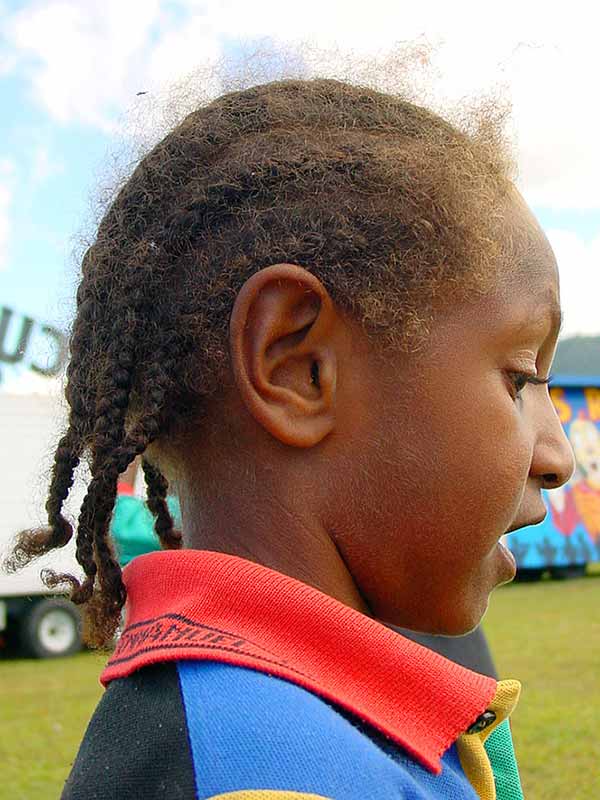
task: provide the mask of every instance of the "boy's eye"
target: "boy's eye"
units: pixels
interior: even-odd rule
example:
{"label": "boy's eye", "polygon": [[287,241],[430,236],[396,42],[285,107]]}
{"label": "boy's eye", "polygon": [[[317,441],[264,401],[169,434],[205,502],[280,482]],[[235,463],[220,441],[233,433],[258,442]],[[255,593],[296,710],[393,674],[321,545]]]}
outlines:
{"label": "boy's eye", "polygon": [[524,388],[528,381],[528,375],[524,373],[511,373],[510,376],[512,381],[516,396],[519,396]]}
{"label": "boy's eye", "polygon": [[542,385],[547,384],[551,381],[552,377],[551,375],[546,378],[539,378],[536,374],[530,373],[514,372],[510,372],[509,375],[514,388],[515,398],[519,397],[522,391],[527,384]]}

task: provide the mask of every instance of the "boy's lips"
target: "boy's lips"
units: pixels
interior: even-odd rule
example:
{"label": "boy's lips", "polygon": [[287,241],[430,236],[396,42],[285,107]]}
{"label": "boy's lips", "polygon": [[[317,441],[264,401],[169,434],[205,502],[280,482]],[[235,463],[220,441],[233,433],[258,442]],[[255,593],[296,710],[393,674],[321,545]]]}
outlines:
{"label": "boy's lips", "polygon": [[506,535],[510,533],[525,527],[536,525],[542,522],[546,517],[548,509],[544,508],[543,512],[534,518],[528,521],[516,523],[507,530],[504,535]]}

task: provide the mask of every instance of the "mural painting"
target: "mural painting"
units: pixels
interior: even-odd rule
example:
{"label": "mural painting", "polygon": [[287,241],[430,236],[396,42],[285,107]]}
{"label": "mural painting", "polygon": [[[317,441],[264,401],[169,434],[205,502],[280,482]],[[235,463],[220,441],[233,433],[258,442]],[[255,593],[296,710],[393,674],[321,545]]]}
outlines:
{"label": "mural painting", "polygon": [[515,556],[518,566],[523,569],[541,569],[585,564],[594,561],[600,561],[600,380],[593,386],[562,386],[557,378],[550,392],[556,410],[574,451],[576,462],[576,469],[570,481],[561,488],[544,492],[548,513],[543,523],[520,531],[507,537],[507,544]]}

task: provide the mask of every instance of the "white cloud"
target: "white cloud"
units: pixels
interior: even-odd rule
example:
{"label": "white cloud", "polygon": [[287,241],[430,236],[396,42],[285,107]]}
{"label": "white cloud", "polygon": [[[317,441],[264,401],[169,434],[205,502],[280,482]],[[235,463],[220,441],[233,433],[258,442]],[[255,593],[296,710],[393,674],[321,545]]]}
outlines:
{"label": "white cloud", "polygon": [[0,52],[0,77],[7,75],[13,72],[17,65],[18,61],[14,53]]}
{"label": "white cloud", "polygon": [[200,26],[192,26],[195,40],[186,42],[182,34],[183,50],[176,41],[169,49],[171,63],[160,53],[162,43],[169,40],[169,32],[172,21],[161,10],[159,0],[89,0],[85,4],[68,0],[56,0],[52,2],[38,2],[18,12],[8,21],[7,28],[15,52],[19,54],[29,77],[34,96],[53,118],[63,123],[77,121],[109,131],[115,127],[115,120],[132,101],[137,91],[146,91],[155,87],[152,71],[152,62],[157,52],[165,68],[160,80],[173,80],[182,68],[189,69],[194,58],[196,62],[205,56]]}
{"label": "white cloud", "polygon": [[512,86],[515,118],[518,134],[521,183],[525,196],[530,204],[556,209],[600,209],[600,196],[597,189],[600,179],[600,160],[596,154],[600,136],[600,110],[594,98],[596,93],[592,75],[600,73],[600,59],[595,43],[586,39],[585,32],[579,31],[579,39],[555,48],[523,50],[518,54],[512,68]]}
{"label": "white cloud", "polygon": [[587,242],[570,230],[551,229],[546,232],[556,255],[559,267],[561,286],[561,299],[564,315],[563,336],[579,334],[586,335],[600,335],[600,230],[595,238]]}

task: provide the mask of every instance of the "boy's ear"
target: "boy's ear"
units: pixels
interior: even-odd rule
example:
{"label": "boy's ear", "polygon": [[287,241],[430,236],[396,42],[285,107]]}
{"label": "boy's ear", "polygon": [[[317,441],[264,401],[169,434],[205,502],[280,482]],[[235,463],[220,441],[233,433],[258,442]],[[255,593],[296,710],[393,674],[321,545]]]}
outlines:
{"label": "boy's ear", "polygon": [[284,444],[299,447],[313,447],[330,433],[334,426],[336,383],[336,354],[333,340],[336,326],[341,320],[327,291],[316,277],[298,265],[278,264],[263,269],[247,280],[236,299],[230,322],[230,346],[234,378],[242,399],[251,415],[270,433]]}

